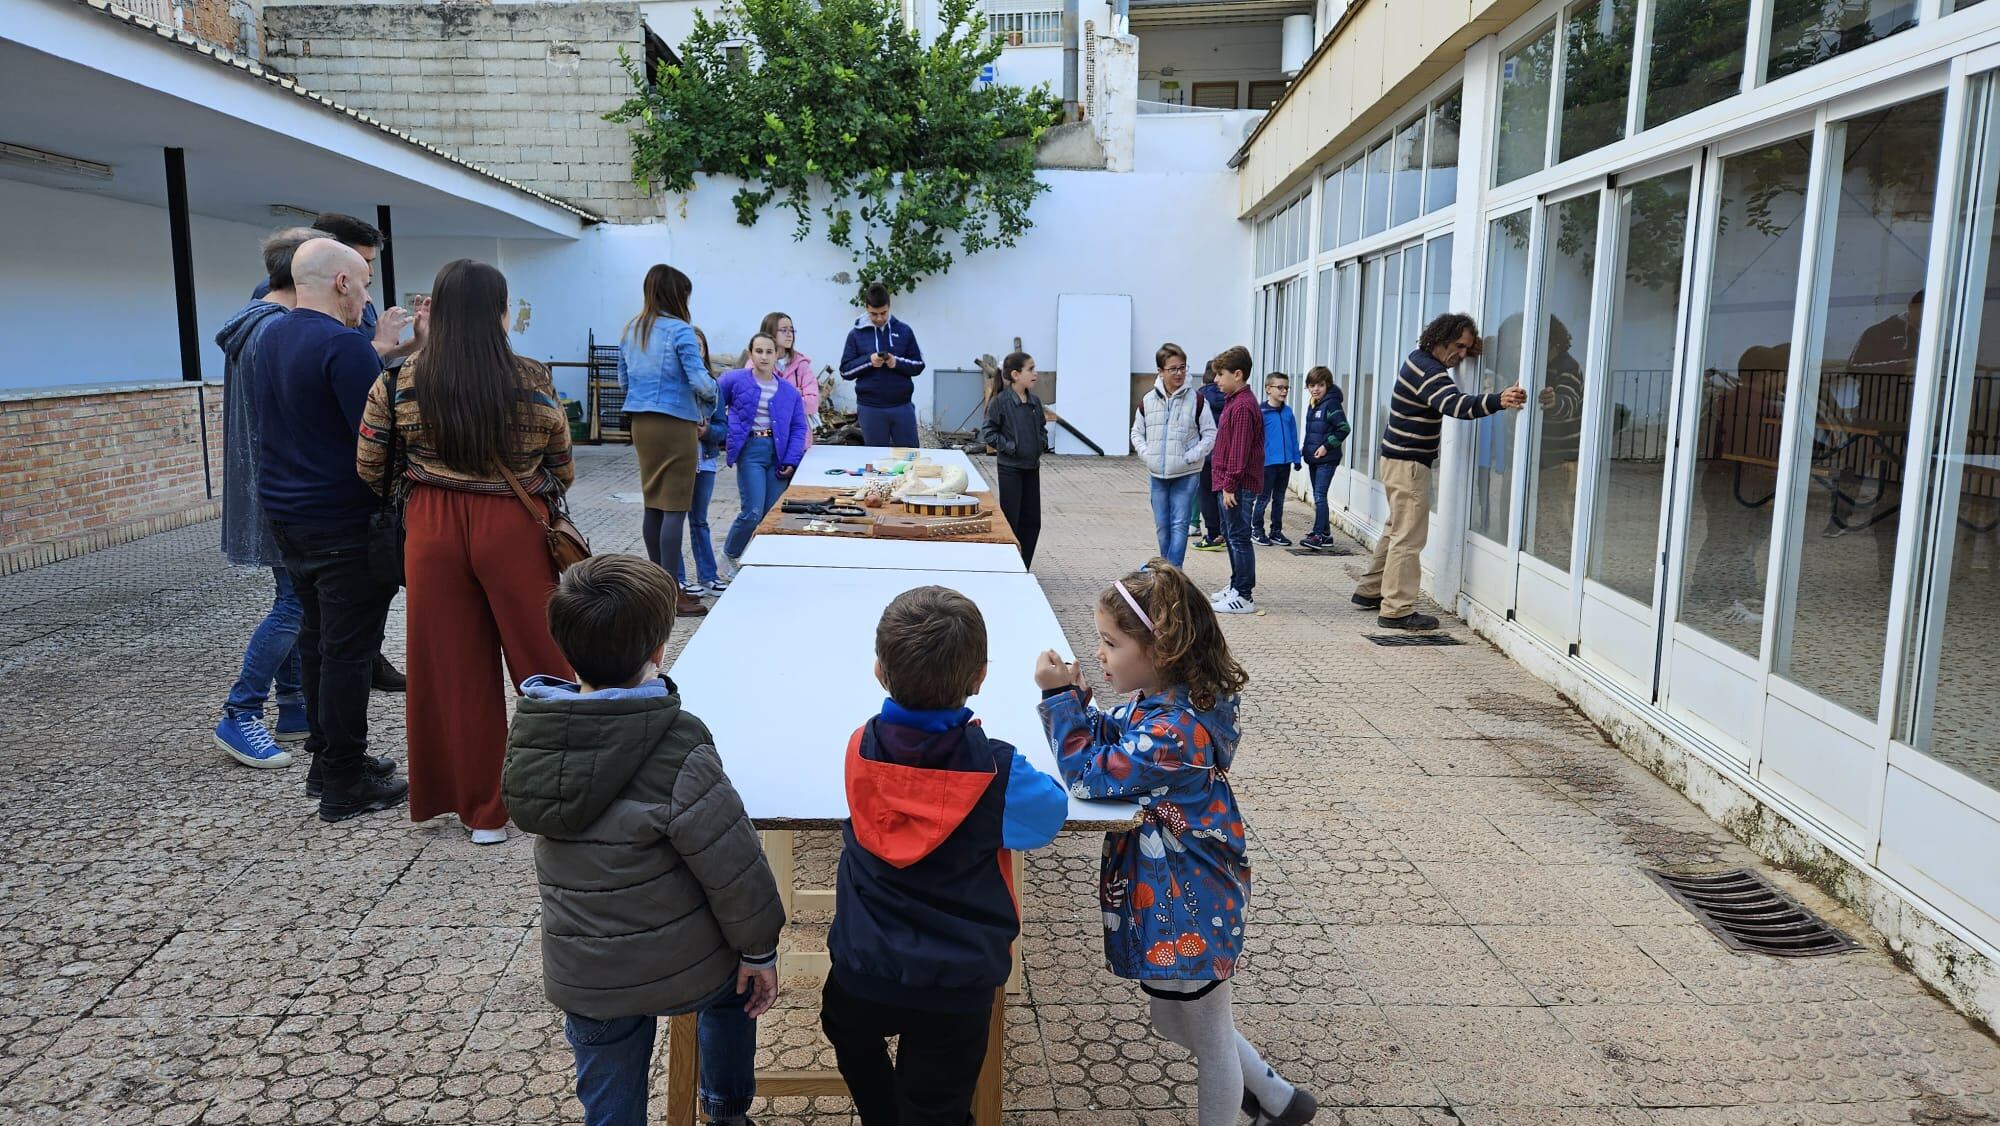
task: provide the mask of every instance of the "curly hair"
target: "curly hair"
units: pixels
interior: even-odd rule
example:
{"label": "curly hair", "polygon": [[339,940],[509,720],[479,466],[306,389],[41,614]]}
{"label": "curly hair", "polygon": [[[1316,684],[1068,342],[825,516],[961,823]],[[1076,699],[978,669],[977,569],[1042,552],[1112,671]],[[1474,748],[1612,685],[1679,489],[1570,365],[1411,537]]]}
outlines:
{"label": "curly hair", "polygon": [[1166,685],[1184,685],[1196,709],[1213,708],[1221,697],[1238,694],[1248,683],[1247,673],[1231,654],[1211,604],[1184,572],[1163,559],[1153,558],[1145,571],[1129,573],[1120,581],[1153,622],[1149,629],[1114,585],[1103,590],[1096,607],[1109,615],[1122,631],[1140,642]]}
{"label": "curly hair", "polygon": [[1445,344],[1456,340],[1470,330],[1477,338],[1478,330],[1476,321],[1471,315],[1463,313],[1445,313],[1434,318],[1421,332],[1417,344],[1420,351],[1431,352]]}

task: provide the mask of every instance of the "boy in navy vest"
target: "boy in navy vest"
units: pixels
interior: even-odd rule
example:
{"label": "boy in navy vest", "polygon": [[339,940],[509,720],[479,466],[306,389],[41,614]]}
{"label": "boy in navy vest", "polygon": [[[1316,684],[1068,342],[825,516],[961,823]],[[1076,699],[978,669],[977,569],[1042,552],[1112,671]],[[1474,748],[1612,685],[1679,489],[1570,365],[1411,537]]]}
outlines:
{"label": "boy in navy vest", "polygon": [[[855,732],[847,749],[845,777],[850,818],[845,821],[821,1021],[863,1126],[965,1122],[988,1045],[991,1010],[1011,971],[1011,946],[1020,928],[1009,850],[1046,846],[1064,825],[1067,791],[1008,744],[985,736],[964,703],[979,690],[987,671],[987,634],[981,613],[966,596],[932,585],[905,592],[888,605],[878,625],[876,675],[890,694],[880,714]],[[885,1041],[900,1037],[893,1065]]]}

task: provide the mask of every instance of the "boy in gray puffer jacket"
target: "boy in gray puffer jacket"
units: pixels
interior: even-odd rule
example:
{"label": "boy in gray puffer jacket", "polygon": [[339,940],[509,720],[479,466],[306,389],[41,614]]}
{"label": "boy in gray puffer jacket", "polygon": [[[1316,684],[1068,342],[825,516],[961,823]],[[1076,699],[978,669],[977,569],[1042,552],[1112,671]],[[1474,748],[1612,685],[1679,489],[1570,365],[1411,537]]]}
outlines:
{"label": "boy in gray puffer jacket", "polygon": [[638,556],[608,555],[589,558],[565,571],[548,607],[551,632],[581,683],[540,675],[526,680],[511,729],[502,790],[515,823],[537,836],[536,861],[542,896],[542,954],[546,996],[567,1014],[566,1033],[576,1057],[578,1093],[588,1126],[639,1126],[644,1123],[657,1016],[700,1012],[700,1106],[711,1123],[743,1124],[754,1095],[755,1021],[776,999],[776,944],[785,919],[774,876],[704,723],[682,709],[676,686],[658,672],[674,617],[675,589],[663,569]]}

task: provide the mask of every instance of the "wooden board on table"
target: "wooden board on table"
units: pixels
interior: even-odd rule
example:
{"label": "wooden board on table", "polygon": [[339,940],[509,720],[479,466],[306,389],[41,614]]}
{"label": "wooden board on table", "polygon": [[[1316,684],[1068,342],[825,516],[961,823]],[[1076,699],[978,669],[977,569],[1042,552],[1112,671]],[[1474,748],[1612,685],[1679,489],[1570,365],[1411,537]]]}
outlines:
{"label": "wooden board on table", "polygon": [[[786,490],[758,526],[756,535],[789,535],[818,536],[824,534],[807,532],[803,528],[789,526],[784,518],[794,515],[782,512],[782,502],[806,502],[831,501],[846,504],[854,504],[848,495],[856,486],[851,485],[843,488],[797,484]],[[1004,544],[1018,549],[1018,540],[997,504],[983,504],[981,514],[990,518],[991,525],[988,531],[973,536],[952,537],[952,542],[993,544]],[[872,515],[907,516],[900,503],[892,503],[877,509],[866,509]]]}

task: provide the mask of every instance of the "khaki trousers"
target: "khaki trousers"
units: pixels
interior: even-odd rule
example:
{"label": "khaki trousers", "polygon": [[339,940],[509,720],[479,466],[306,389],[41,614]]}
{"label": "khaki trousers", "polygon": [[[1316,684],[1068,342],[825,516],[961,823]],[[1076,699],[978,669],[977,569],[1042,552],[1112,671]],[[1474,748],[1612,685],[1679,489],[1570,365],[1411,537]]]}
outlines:
{"label": "khaki trousers", "polygon": [[1403,459],[1381,458],[1377,477],[1384,485],[1389,510],[1387,527],[1376,543],[1369,568],[1361,578],[1356,593],[1365,597],[1381,596],[1380,617],[1397,618],[1413,612],[1421,583],[1420,556],[1428,538],[1428,496],[1432,467]]}

